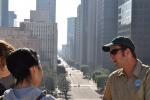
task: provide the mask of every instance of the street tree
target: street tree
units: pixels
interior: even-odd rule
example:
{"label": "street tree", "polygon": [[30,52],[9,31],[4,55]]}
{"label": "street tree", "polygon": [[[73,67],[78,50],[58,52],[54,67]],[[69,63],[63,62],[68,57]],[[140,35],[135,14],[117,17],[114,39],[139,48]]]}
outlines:
{"label": "street tree", "polygon": [[58,83],[58,88],[62,93],[65,97],[66,100],[68,100],[68,92],[69,92],[71,88],[71,84],[70,86],[71,82],[67,79],[66,80],[66,76],[62,77],[61,77]]}
{"label": "street tree", "polygon": [[47,89],[49,93],[52,94],[53,94],[54,89],[55,91],[55,86],[54,79],[51,77],[46,77],[45,80],[45,85],[46,91]]}

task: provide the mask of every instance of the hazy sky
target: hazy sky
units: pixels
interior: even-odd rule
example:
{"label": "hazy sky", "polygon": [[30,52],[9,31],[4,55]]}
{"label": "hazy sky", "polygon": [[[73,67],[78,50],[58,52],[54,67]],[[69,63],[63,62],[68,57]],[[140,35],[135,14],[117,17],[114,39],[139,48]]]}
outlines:
{"label": "hazy sky", "polygon": [[[58,47],[60,48],[62,44],[65,44],[66,43],[67,31],[67,18],[69,17],[73,17],[77,15],[77,7],[80,3],[80,0],[56,0],[56,21],[58,24]],[[35,10],[36,6],[36,0],[9,0],[9,10],[13,11],[17,14],[17,18],[16,23],[18,23],[24,19],[28,19],[30,14],[30,10]]]}

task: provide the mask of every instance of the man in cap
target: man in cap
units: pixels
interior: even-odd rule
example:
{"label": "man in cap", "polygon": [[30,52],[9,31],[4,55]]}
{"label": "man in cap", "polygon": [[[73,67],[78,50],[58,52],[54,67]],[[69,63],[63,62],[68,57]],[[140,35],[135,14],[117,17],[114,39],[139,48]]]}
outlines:
{"label": "man in cap", "polygon": [[149,66],[145,65],[139,60],[136,57],[135,51],[135,47],[132,41],[127,37],[121,36],[117,36],[119,37],[114,38],[111,42],[103,46],[102,48],[104,52],[109,52],[111,58],[117,68],[117,70],[113,72],[109,75],[108,80],[107,80],[104,92],[103,100],[150,100],[150,70]]}

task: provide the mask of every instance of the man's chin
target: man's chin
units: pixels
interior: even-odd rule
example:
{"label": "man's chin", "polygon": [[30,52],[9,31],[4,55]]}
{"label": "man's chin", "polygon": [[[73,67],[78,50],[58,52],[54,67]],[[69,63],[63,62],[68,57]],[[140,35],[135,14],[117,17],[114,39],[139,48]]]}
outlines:
{"label": "man's chin", "polygon": [[121,67],[119,64],[115,63],[115,67],[118,69],[122,68]]}

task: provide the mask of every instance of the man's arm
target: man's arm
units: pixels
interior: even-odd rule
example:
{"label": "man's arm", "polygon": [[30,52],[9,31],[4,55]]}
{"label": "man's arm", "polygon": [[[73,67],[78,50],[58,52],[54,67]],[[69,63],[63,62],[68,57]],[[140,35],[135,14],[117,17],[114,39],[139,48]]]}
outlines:
{"label": "man's arm", "polygon": [[150,70],[149,68],[146,74],[148,75],[146,75],[145,88],[144,94],[145,98],[144,100],[150,100]]}
{"label": "man's arm", "polygon": [[111,82],[109,77],[108,80],[107,80],[104,92],[103,100],[112,100],[111,87]]}

